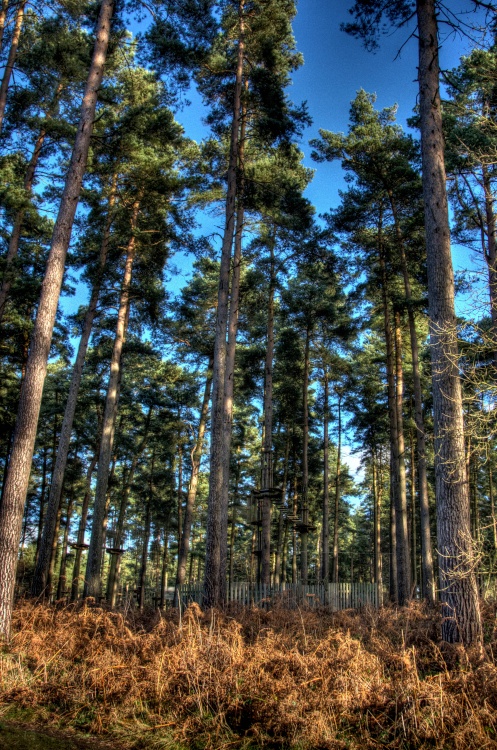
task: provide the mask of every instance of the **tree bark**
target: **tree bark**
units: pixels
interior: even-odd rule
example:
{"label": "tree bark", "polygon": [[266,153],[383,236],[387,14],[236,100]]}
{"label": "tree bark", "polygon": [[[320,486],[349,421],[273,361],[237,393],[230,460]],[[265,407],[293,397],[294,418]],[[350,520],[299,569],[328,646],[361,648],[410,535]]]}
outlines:
{"label": "tree bark", "polygon": [[[16,13],[10,49],[5,68],[4,73],[0,87],[0,132],[2,128],[7,100],[7,93],[15,62],[24,18],[24,13],[27,0],[20,0]],[[2,37],[3,35],[3,26],[2,28]]]}
{"label": "tree bark", "polygon": [[94,52],[83,99],[81,117],[54,231],[39,303],[26,372],[21,392],[12,452],[0,515],[0,628],[0,638],[9,640],[15,581],[16,561],[24,507],[31,466],[42,395],[55,318],[65,265],[65,261],[86,164],[98,93],[102,79],[109,38],[113,6],[113,0],[103,0],[97,26]]}
{"label": "tree bark", "polygon": [[423,190],[424,197],[433,393],[438,550],[443,621],[442,636],[448,642],[461,642],[466,645],[482,641],[482,629],[474,565],[475,559],[470,526],[468,488],[464,456],[464,435],[461,388],[458,370],[458,355],[454,295],[454,282],[451,256],[439,84],[438,33],[435,2],[431,0],[417,0],[416,6],[418,23],[420,114]]}
{"label": "tree bark", "polygon": [[322,562],[321,571],[323,583],[327,584],[330,579],[329,552],[330,541],[329,516],[329,376],[325,365],[323,378],[324,384],[324,409],[323,432],[323,508],[322,531]]}
{"label": "tree bark", "polygon": [[169,552],[169,519],[168,517],[164,531],[164,545],[161,569],[161,588],[160,607],[162,610],[165,606],[167,589],[168,556]]}
{"label": "tree bark", "polygon": [[397,431],[397,454],[398,476],[398,487],[396,511],[397,557],[397,567],[398,603],[403,607],[411,597],[411,568],[410,563],[407,500],[405,457],[405,445],[403,423],[403,377],[402,354],[402,342],[400,322],[400,314],[397,310],[394,315],[395,347],[395,384]]}
{"label": "tree bark", "polygon": [[109,468],[114,438],[114,432],[118,403],[122,353],[129,315],[130,299],[130,288],[133,264],[136,250],[136,230],[140,204],[138,198],[133,205],[131,220],[131,236],[128,243],[124,274],[113,350],[111,358],[109,379],[103,423],[99,457],[92,527],[85,580],[84,597],[92,596],[96,598],[100,596],[101,579],[100,571],[103,543],[103,524],[105,516],[106,498],[109,474]]}
{"label": "tree bark", "polygon": [[497,371],[497,254],[496,231],[496,225],[494,209],[494,197],[488,167],[484,164],[482,167],[482,176],[485,200],[486,228],[486,246],[484,254],[487,266],[490,304],[490,311],[492,323],[492,339],[494,367]]}
{"label": "tree bark", "polygon": [[151,525],[151,505],[154,491],[153,482],[153,478],[155,459],[155,449],[151,459],[151,471],[149,485],[149,492],[146,500],[145,507],[144,534],[139,583],[139,610],[143,611],[145,604],[145,587],[148,558],[148,549],[150,537]]}
{"label": "tree bark", "polygon": [[418,339],[412,302],[412,292],[405,249],[405,242],[399,222],[397,212],[397,208],[391,191],[389,197],[393,215],[401,262],[408,317],[411,349],[413,385],[415,412],[418,488],[418,499],[420,510],[421,551],[422,563],[422,596],[432,605],[435,601],[435,583],[434,578],[428,488],[426,461],[426,442],[423,412],[423,405],[419,358]]}
{"label": "tree bark", "polygon": [[373,488],[374,510],[374,581],[377,585],[380,593],[382,588],[381,542],[381,493],[378,478],[377,471],[376,450],[372,450],[372,478]]}
{"label": "tree bark", "polygon": [[390,312],[390,303],[388,291],[388,279],[382,229],[382,208],[381,205],[378,226],[378,245],[381,279],[381,286],[386,352],[386,363],[389,427],[390,451],[390,501],[391,505],[390,518],[390,596],[393,601],[398,602],[398,548],[397,517],[398,497],[400,489],[398,428],[395,374],[395,355]]}
{"label": "tree bark", "polygon": [[285,515],[283,509],[287,493],[288,473],[288,469],[290,442],[287,434],[285,442],[284,467],[284,472],[281,492],[280,509],[278,521],[278,533],[275,557],[274,578],[274,584],[277,585],[284,580],[282,572],[284,564],[286,568],[286,559],[284,560],[285,529],[287,528],[285,521]]}
{"label": "tree bark", "polygon": [[59,441],[49,496],[41,544],[32,582],[32,595],[36,597],[43,595],[46,585],[49,561],[49,551],[52,547],[55,524],[55,519],[59,505],[67,462],[72,430],[83,369],[93,324],[96,314],[107,256],[117,188],[117,175],[115,174],[112,181],[111,191],[109,196],[107,217],[101,244],[97,279],[94,284],[88,308],[84,319],[82,332],[73,369]]}
{"label": "tree bark", "polygon": [[[113,548],[120,549],[123,542],[125,518],[128,506],[128,501],[129,493],[138,462],[146,446],[149,434],[150,423],[152,415],[152,407],[150,407],[146,419],[143,437],[136,449],[134,453],[129,471],[126,476],[122,490],[121,497],[115,529],[113,535]],[[108,575],[106,595],[107,602],[112,609],[115,605],[117,588],[117,583],[120,569],[121,555],[117,553],[111,555]]]}
{"label": "tree bark", "polygon": [[68,500],[62,545],[59,575],[56,598],[58,600],[62,599],[66,592],[66,584],[67,550],[71,516],[73,505],[73,491],[71,491],[71,495]]}
{"label": "tree bark", "polygon": [[307,528],[309,519],[308,496],[308,454],[309,432],[308,396],[309,380],[310,358],[310,346],[311,334],[309,328],[306,332],[304,355],[303,394],[303,441],[302,464],[302,520],[301,543],[301,583],[307,586],[308,578],[308,530]]}
{"label": "tree bark", "polygon": [[92,458],[87,470],[86,477],[86,489],[82,504],[75,551],[75,559],[72,574],[71,593],[70,602],[77,601],[79,594],[80,572],[82,554],[86,528],[89,505],[91,494],[91,479],[97,463],[97,453],[95,453]]}
{"label": "tree bark", "polygon": [[338,394],[338,432],[337,455],[337,461],[335,481],[334,525],[333,552],[333,562],[332,579],[336,584],[339,580],[339,569],[338,565],[339,561],[339,510],[341,490],[341,443],[342,431],[341,408],[341,394]]}
{"label": "tree bark", "polygon": [[[274,299],[276,279],[275,274],[274,237],[270,238],[270,281],[269,288],[266,355],[265,360],[265,376],[263,410],[264,418],[264,435],[262,465],[262,492],[272,490],[273,479],[272,454],[273,406],[273,367],[274,345]],[[262,509],[261,518],[262,523],[261,530],[261,583],[269,586],[271,579],[271,494],[267,492],[261,496]]]}
{"label": "tree bark", "polygon": [[230,265],[235,224],[237,181],[238,151],[242,82],[244,58],[244,0],[240,1],[239,8],[239,29],[238,50],[230,147],[225,215],[225,226],[222,245],[217,307],[213,373],[213,386],[211,418],[211,440],[208,509],[206,541],[206,553],[204,577],[204,604],[209,607],[221,605],[225,599],[226,561],[223,557],[223,551],[226,547],[226,538],[223,542],[223,530],[226,526],[227,508],[222,504],[226,496],[223,490],[224,475],[223,468],[224,443],[223,438],[223,418],[225,405],[226,333],[228,319],[228,308]]}
{"label": "tree bark", "polygon": [[3,39],[4,35],[6,18],[9,5],[9,0],[2,0],[2,4],[0,8],[0,53],[3,48]]}
{"label": "tree bark", "polygon": [[203,399],[200,416],[197,438],[191,457],[192,469],[188,489],[180,547],[178,553],[178,561],[175,587],[174,606],[178,607],[179,588],[184,584],[186,577],[186,569],[190,547],[190,538],[193,521],[201,460],[203,449],[204,438],[208,417],[212,380],[213,359],[210,358],[208,366]]}

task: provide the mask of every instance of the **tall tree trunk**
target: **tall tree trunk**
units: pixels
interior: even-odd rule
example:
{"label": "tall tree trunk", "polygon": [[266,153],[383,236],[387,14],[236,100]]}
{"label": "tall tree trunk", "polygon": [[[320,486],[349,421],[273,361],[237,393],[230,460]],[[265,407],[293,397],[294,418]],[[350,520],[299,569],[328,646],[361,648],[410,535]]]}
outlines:
{"label": "tall tree trunk", "polygon": [[264,436],[262,462],[262,493],[261,498],[262,508],[261,519],[262,523],[261,530],[261,584],[270,585],[271,575],[271,495],[273,480],[272,432],[273,428],[273,367],[274,345],[274,298],[276,281],[275,270],[274,245],[274,237],[271,237],[269,242],[270,256],[270,277],[267,319],[267,333],[263,411],[264,419]]}
{"label": "tall tree trunk", "polygon": [[138,588],[139,588],[139,610],[143,611],[145,604],[145,587],[148,558],[148,551],[151,527],[151,507],[154,491],[153,478],[155,459],[155,451],[154,449],[151,460],[151,470],[149,484],[149,492],[146,500],[145,507],[144,534],[140,573]]}
{"label": "tall tree trunk", "polygon": [[485,258],[487,266],[490,304],[490,311],[492,323],[492,339],[494,366],[497,370],[497,244],[496,225],[494,209],[494,198],[489,171],[487,165],[482,165],[482,174],[485,202],[486,226],[486,239]]}
{"label": "tall tree trunk", "polygon": [[406,470],[405,465],[405,445],[403,423],[403,377],[402,354],[402,340],[400,322],[400,314],[397,310],[394,315],[395,345],[395,368],[396,372],[395,385],[397,429],[398,489],[396,511],[397,555],[397,570],[398,602],[402,607],[411,597],[409,540],[407,503]]}
{"label": "tall tree trunk", "polygon": [[230,532],[229,557],[229,583],[232,584],[234,579],[234,550],[236,534],[236,512],[238,505],[239,484],[240,478],[240,462],[238,458],[237,464],[232,506],[232,516],[230,522],[231,529]]}
{"label": "tall tree trunk", "polygon": [[372,477],[373,487],[374,509],[374,523],[373,528],[374,540],[374,579],[381,596],[382,582],[381,549],[381,492],[378,480],[377,470],[376,449],[372,450]]}
{"label": "tall tree trunk", "polygon": [[36,559],[37,559],[41,542],[42,533],[45,513],[45,499],[47,484],[47,475],[48,453],[48,447],[45,445],[43,452],[42,477],[38,524],[38,530],[36,546]]}
{"label": "tall tree trunk", "polygon": [[386,352],[386,363],[390,450],[390,502],[391,506],[390,517],[390,596],[393,601],[398,602],[398,550],[397,515],[396,510],[399,504],[398,497],[400,490],[398,430],[396,389],[395,380],[395,355],[390,313],[390,303],[388,289],[388,279],[383,239],[382,212],[382,207],[380,207],[378,226],[378,245],[381,279],[381,286]]}
{"label": "tall tree trunk", "polygon": [[58,600],[62,599],[66,594],[66,581],[67,553],[68,541],[72,510],[74,501],[73,496],[74,488],[71,489],[71,494],[68,500],[62,545],[59,575],[56,598]]}
{"label": "tall tree trunk", "polygon": [[443,621],[442,636],[448,642],[460,641],[465,644],[482,641],[482,629],[476,580],[473,568],[475,560],[470,527],[468,488],[464,457],[464,433],[461,388],[458,369],[458,354],[454,297],[454,281],[451,255],[444,157],[444,147],[439,86],[438,33],[435,0],[417,0],[416,5],[418,23],[420,115],[423,189],[424,196],[433,392],[438,551]]}
{"label": "tall tree trunk", "polygon": [[410,528],[411,550],[412,572],[412,591],[416,591],[418,586],[417,546],[417,529],[416,506],[416,475],[415,466],[416,462],[415,457],[414,437],[412,427],[409,431],[410,451],[410,477],[411,491],[410,496],[411,500],[410,509]]}
{"label": "tall tree trunk", "polygon": [[205,431],[207,423],[211,390],[213,359],[210,358],[208,366],[197,437],[191,456],[192,467],[187,496],[180,547],[178,553],[178,561],[175,587],[174,606],[178,607],[178,596],[179,588],[184,584],[186,576],[186,569],[190,547],[190,539],[194,513],[201,459],[202,455]]}
{"label": "tall tree trunk", "polygon": [[[327,584],[330,579],[329,552],[330,541],[329,516],[329,376],[325,365],[323,369],[324,395],[323,445],[323,507],[322,530],[322,562],[321,571],[323,583]],[[337,520],[335,517],[335,526]]]}
{"label": "tall tree trunk", "polygon": [[136,448],[132,460],[131,465],[124,482],[121,495],[121,500],[113,536],[113,546],[114,552],[111,553],[110,560],[106,594],[107,602],[112,609],[115,605],[117,590],[117,584],[120,570],[121,554],[119,551],[123,542],[124,532],[124,527],[128,503],[129,492],[131,487],[138,462],[145,449],[149,435],[149,431],[152,414],[152,407],[150,406],[146,419],[143,437],[139,444]]}
{"label": "tall tree trunk", "polygon": [[32,595],[37,597],[42,595],[45,589],[49,562],[49,551],[52,547],[55,524],[55,519],[59,505],[67,462],[72,430],[85,359],[94,320],[97,313],[97,308],[107,256],[117,188],[117,173],[113,178],[108,203],[107,217],[101,244],[97,279],[94,284],[88,308],[84,319],[82,332],[74,365],[65,409],[51,485],[41,544],[32,582]]}
{"label": "tall tree trunk", "polygon": [[333,557],[333,564],[332,579],[336,584],[339,580],[339,569],[338,565],[339,561],[339,508],[341,492],[341,445],[342,431],[341,408],[341,392],[338,395],[338,432],[337,455],[337,460],[335,482],[335,496],[334,519]]}
{"label": "tall tree trunk", "polygon": [[88,467],[86,475],[86,489],[82,505],[75,550],[75,559],[72,573],[71,596],[70,598],[72,602],[77,600],[79,595],[80,572],[82,555],[86,528],[89,505],[91,494],[91,479],[97,463],[97,452],[95,452]]}
{"label": "tall tree trunk", "polygon": [[178,474],[177,497],[177,513],[178,517],[177,532],[177,539],[178,555],[181,542],[183,524],[183,454],[181,442],[181,429],[178,434],[177,451],[178,449]]}
{"label": "tall tree trunk", "polygon": [[130,288],[133,264],[136,250],[136,230],[139,211],[140,201],[138,198],[133,205],[131,221],[131,235],[128,244],[113,350],[111,358],[109,380],[104,414],[98,466],[92,527],[85,580],[84,597],[99,597],[101,584],[100,570],[103,544],[103,524],[105,516],[105,512],[110,460],[113,446],[115,423],[118,404],[122,351],[125,339],[130,305]]}
{"label": "tall tree trunk", "polygon": [[309,432],[308,394],[309,382],[310,356],[310,349],[311,331],[307,329],[306,334],[304,354],[303,397],[303,441],[302,464],[302,515],[301,538],[301,581],[303,585],[307,585],[308,579],[308,533],[309,517],[308,494],[308,454]]}
{"label": "tall tree trunk", "polygon": [[283,561],[284,552],[285,532],[287,525],[285,522],[285,512],[284,514],[285,499],[287,495],[288,471],[290,440],[287,434],[285,442],[284,467],[284,472],[281,492],[280,511],[278,521],[278,533],[275,560],[274,575],[273,579],[275,585],[279,585],[280,581],[282,582],[282,569],[284,564],[286,565],[286,560]]}
{"label": "tall tree trunk", "polygon": [[408,317],[411,349],[413,386],[415,409],[418,488],[418,499],[420,510],[421,549],[422,565],[422,596],[432,605],[435,601],[435,587],[431,539],[431,533],[426,458],[426,444],[419,356],[418,338],[416,329],[413,305],[411,283],[408,269],[404,238],[398,218],[397,209],[392,192],[390,190],[389,197],[393,215],[401,262]]}
{"label": "tall tree trunk", "polygon": [[8,56],[4,71],[4,73],[0,87],[0,132],[2,128],[7,100],[7,93],[10,81],[14,68],[24,17],[24,13],[27,0],[19,0],[15,18],[14,27]]}
{"label": "tall tree trunk", "polygon": [[9,0],[3,0],[0,9],[0,53],[3,48],[3,40],[7,13],[9,6]]}
{"label": "tall tree trunk", "polygon": [[165,606],[166,601],[167,585],[168,564],[169,546],[169,518],[168,518],[165,525],[164,534],[164,544],[161,569],[161,586],[160,607],[162,610]]}
{"label": "tall tree trunk", "polygon": [[[292,523],[292,584],[296,584],[298,580],[297,549],[297,533],[295,523]],[[293,465],[294,469],[293,486],[292,515],[295,519],[297,517],[298,501],[297,482],[296,463],[295,450],[293,453]]]}
{"label": "tall tree trunk", "polygon": [[226,496],[223,490],[224,477],[223,466],[224,445],[223,436],[223,420],[225,405],[226,335],[228,319],[228,308],[230,265],[235,224],[237,181],[238,150],[244,54],[244,0],[239,2],[239,17],[240,21],[232,123],[228,172],[225,217],[225,226],[222,245],[218,293],[214,355],[209,486],[204,589],[204,605],[209,606],[216,606],[223,603],[225,596],[226,562],[223,558],[223,551],[226,547],[226,539],[223,540],[223,531],[226,526],[227,509],[223,503]]}
{"label": "tall tree trunk", "polygon": [[25,376],[21,392],[12,452],[0,514],[0,637],[9,640],[15,582],[17,556],[23,513],[30,473],[42,394],[56,313],[65,265],[65,260],[86,165],[98,93],[102,81],[109,38],[114,0],[102,0],[101,8],[97,26],[94,52],[83,99],[81,117],[53,235],[34,328]]}

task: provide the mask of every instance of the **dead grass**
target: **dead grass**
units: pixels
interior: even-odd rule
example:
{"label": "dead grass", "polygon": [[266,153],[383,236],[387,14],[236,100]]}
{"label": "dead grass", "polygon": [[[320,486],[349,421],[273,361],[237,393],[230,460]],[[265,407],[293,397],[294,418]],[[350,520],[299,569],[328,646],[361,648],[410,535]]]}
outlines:
{"label": "dead grass", "polygon": [[388,609],[331,614],[320,611],[248,610],[203,614],[195,605],[186,611],[180,624],[176,616],[160,617],[156,612],[140,619],[90,606],[59,608],[34,605],[26,601],[16,608],[11,648],[0,654],[0,702],[3,712],[28,709],[32,718],[46,725],[69,727],[112,739],[125,748],[193,748],[292,748],[322,750],[385,748],[427,748],[439,750],[497,749],[497,670],[493,656],[497,649],[494,631],[495,610],[487,606],[485,617],[488,644],[486,658],[438,642],[438,616],[416,604],[402,610]]}

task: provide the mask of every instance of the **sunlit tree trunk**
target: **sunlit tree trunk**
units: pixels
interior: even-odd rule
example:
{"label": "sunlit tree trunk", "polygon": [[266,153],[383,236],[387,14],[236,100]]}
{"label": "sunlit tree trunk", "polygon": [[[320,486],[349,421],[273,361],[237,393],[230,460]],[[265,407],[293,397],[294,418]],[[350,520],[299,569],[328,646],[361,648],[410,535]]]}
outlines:
{"label": "sunlit tree trunk", "polygon": [[136,200],[133,205],[131,220],[131,235],[127,248],[126,259],[113,350],[111,358],[109,380],[103,422],[99,457],[92,526],[85,580],[84,596],[100,597],[101,577],[100,573],[104,538],[103,532],[110,462],[113,446],[115,425],[118,403],[122,353],[129,315],[131,278],[136,249],[136,230],[139,212],[140,201]]}
{"label": "sunlit tree trunk", "polygon": [[339,512],[341,493],[341,453],[342,431],[341,404],[341,393],[339,393],[337,406],[338,424],[337,459],[335,481],[334,516],[333,558],[332,579],[335,583],[339,581]]}
{"label": "sunlit tree trunk", "polygon": [[212,370],[213,362],[211,357],[209,362],[200,417],[197,437],[191,457],[192,469],[189,483],[184,516],[182,535],[178,555],[178,561],[175,590],[174,606],[178,606],[178,589],[184,584],[186,576],[186,569],[190,547],[190,539],[195,507],[196,498],[205,431],[207,423],[212,382]]}
{"label": "sunlit tree trunk", "polygon": [[426,462],[426,445],[419,357],[418,339],[412,302],[412,292],[405,248],[405,242],[397,215],[397,209],[392,192],[389,197],[393,215],[401,262],[406,300],[408,317],[411,349],[413,386],[415,411],[418,488],[418,493],[420,512],[421,547],[422,567],[422,596],[432,605],[435,600],[435,588],[431,539],[431,532]]}
{"label": "sunlit tree trunk", "polygon": [[430,330],[432,367],[438,550],[442,609],[442,634],[445,641],[468,644],[482,641],[482,629],[476,580],[474,572],[474,552],[470,526],[468,489],[464,457],[464,434],[461,386],[459,378],[456,321],[454,305],[454,281],[451,255],[444,157],[444,147],[439,86],[438,33],[435,0],[416,0],[419,49],[419,105],[426,240]]}
{"label": "sunlit tree trunk", "polygon": [[9,6],[9,0],[3,0],[0,9],[0,53],[3,48],[3,40],[7,13]]}
{"label": "sunlit tree trunk", "polygon": [[237,183],[238,150],[241,108],[241,100],[244,54],[244,4],[242,0],[239,4],[239,29],[237,67],[236,72],[227,185],[224,233],[221,254],[217,307],[215,345],[214,350],[210,466],[204,590],[204,605],[209,606],[216,606],[223,603],[226,591],[226,561],[225,552],[227,544],[226,536],[227,522],[226,492],[223,485],[225,478],[223,467],[224,448],[223,431],[225,407],[226,346],[226,334],[228,318],[230,264],[235,226]]}
{"label": "sunlit tree trunk", "polygon": [[17,557],[23,513],[30,473],[42,394],[56,313],[65,265],[65,260],[82,183],[86,167],[98,93],[102,80],[109,39],[112,14],[114,5],[113,0],[102,0],[92,61],[84,93],[81,116],[57,219],[55,225],[32,338],[26,373],[21,392],[12,451],[0,514],[0,638],[9,639]]}
{"label": "sunlit tree trunk", "polygon": [[308,484],[309,480],[308,471],[309,418],[308,399],[310,360],[310,348],[311,334],[309,329],[306,333],[304,353],[303,396],[303,438],[302,461],[302,520],[301,543],[301,581],[303,585],[307,585],[308,579],[308,528],[309,517],[308,494]]}
{"label": "sunlit tree trunk", "polygon": [[151,464],[149,486],[149,492],[146,499],[145,504],[144,533],[142,553],[141,559],[140,574],[138,586],[139,592],[139,608],[142,612],[145,605],[146,583],[146,579],[148,560],[148,551],[151,527],[151,505],[154,491],[153,482],[153,478],[155,459],[155,450],[151,458]]}
{"label": "sunlit tree trunk", "polygon": [[82,504],[75,550],[75,559],[72,573],[71,596],[71,601],[77,601],[79,594],[80,574],[82,553],[84,548],[84,542],[90,498],[91,498],[91,479],[97,463],[97,453],[95,453],[88,467],[86,475],[86,489]]}
{"label": "sunlit tree trunk", "polygon": [[395,386],[397,430],[397,447],[398,487],[396,510],[397,556],[397,567],[398,603],[402,606],[408,601],[411,595],[410,574],[411,570],[410,563],[407,502],[406,470],[405,465],[405,445],[403,423],[403,377],[402,354],[402,342],[400,322],[400,314],[397,310],[394,315],[395,367]]}
{"label": "sunlit tree trunk", "polygon": [[94,284],[88,308],[86,312],[76,358],[74,363],[59,441],[50,490],[40,549],[34,573],[32,584],[32,595],[37,597],[43,595],[47,584],[49,557],[48,551],[52,548],[56,516],[60,501],[71,437],[79,390],[87,351],[93,325],[97,312],[97,308],[110,239],[110,233],[117,188],[117,175],[114,175],[108,202],[107,216],[101,244],[97,279]]}
{"label": "sunlit tree trunk", "polygon": [[325,366],[323,378],[324,386],[324,410],[323,433],[323,507],[322,530],[322,561],[321,572],[322,580],[326,585],[330,580],[329,557],[330,536],[329,529],[329,376]]}
{"label": "sunlit tree trunk", "polygon": [[[0,86],[0,132],[2,128],[7,100],[7,93],[11,77],[14,69],[24,17],[25,8],[27,0],[20,0],[17,8],[9,53],[4,70],[4,74]],[[3,18],[3,24],[5,23],[5,15]],[[2,37],[3,35],[3,26],[2,27]]]}
{"label": "sunlit tree trunk", "polygon": [[276,279],[275,272],[274,243],[274,236],[269,239],[270,259],[270,278],[267,317],[267,329],[263,412],[264,422],[264,436],[261,480],[262,484],[261,488],[263,493],[261,497],[262,508],[261,519],[262,523],[261,532],[261,584],[270,585],[271,575],[271,495],[268,491],[272,490],[273,478],[272,456],[273,428],[273,367],[274,345],[274,299]]}

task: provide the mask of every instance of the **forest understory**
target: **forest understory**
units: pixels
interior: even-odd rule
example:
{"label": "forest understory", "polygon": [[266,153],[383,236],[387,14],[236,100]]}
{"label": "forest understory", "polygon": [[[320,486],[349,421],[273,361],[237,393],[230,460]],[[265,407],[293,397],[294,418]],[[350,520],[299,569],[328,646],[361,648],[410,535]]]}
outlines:
{"label": "forest understory", "polygon": [[331,613],[322,610],[248,609],[205,612],[193,604],[180,618],[177,612],[112,612],[87,604],[60,607],[20,603],[14,613],[12,642],[0,656],[0,719],[94,736],[122,748],[171,748],[289,748],[334,750],[368,748],[429,748],[458,750],[497,748],[497,685],[495,604],[482,603],[485,634],[484,652],[441,642],[441,621],[437,612],[415,602],[404,608],[390,607]]}

